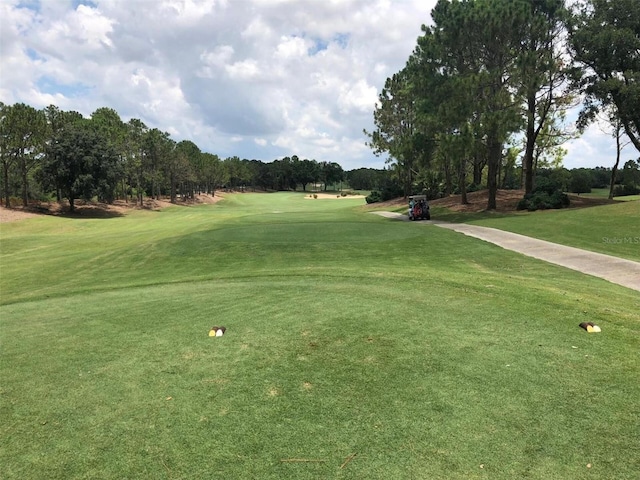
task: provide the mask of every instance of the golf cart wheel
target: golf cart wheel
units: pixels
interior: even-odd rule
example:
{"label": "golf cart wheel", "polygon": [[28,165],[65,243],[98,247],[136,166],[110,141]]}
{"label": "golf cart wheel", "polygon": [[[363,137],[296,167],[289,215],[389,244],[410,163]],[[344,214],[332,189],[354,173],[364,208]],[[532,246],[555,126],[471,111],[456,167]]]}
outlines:
{"label": "golf cart wheel", "polygon": [[431,218],[429,213],[427,213],[425,217],[427,219],[425,220],[430,220],[430,218]]}

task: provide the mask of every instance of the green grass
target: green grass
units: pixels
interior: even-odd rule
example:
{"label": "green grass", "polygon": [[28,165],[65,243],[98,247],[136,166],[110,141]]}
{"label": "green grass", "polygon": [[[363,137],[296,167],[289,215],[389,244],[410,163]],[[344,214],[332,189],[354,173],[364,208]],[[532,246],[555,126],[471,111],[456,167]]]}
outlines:
{"label": "green grass", "polygon": [[[121,218],[94,220],[43,218],[2,225],[0,236],[0,361],[0,478],[259,478],[263,479],[548,478],[634,478],[640,468],[638,434],[640,299],[636,292],[578,273],[552,266],[437,227],[390,221],[361,211],[358,200],[308,200],[293,194],[235,195],[216,205],[133,213]],[[597,322],[604,332],[590,335],[576,326],[585,319]],[[207,337],[210,325],[226,325],[225,337]]]}
{"label": "green grass", "polygon": [[640,195],[626,195],[628,196],[614,197],[614,200],[623,201],[635,201],[640,200]]}
{"label": "green grass", "polygon": [[609,194],[609,188],[592,188],[591,191],[592,192],[579,194],[581,196],[591,198],[608,198]]}
{"label": "green grass", "polygon": [[579,248],[633,260],[640,261],[640,202],[622,202],[615,204],[577,209],[553,210],[507,214],[494,214],[490,213],[449,216],[442,215],[433,218],[446,218],[450,221],[458,221],[496,228]]}
{"label": "green grass", "polygon": [[[609,194],[609,188],[592,188],[591,192],[585,193],[580,194],[580,196],[590,198],[608,198]],[[628,195],[624,196],[620,196],[614,197],[614,200],[621,201],[632,201],[640,199],[640,195]]]}

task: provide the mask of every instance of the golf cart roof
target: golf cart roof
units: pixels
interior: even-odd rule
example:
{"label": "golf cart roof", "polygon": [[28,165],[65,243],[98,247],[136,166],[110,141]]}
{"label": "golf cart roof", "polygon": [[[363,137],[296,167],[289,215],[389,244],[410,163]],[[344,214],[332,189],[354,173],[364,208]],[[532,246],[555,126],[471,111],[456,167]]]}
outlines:
{"label": "golf cart roof", "polygon": [[409,196],[409,199],[418,200],[426,200],[426,195],[413,195]]}

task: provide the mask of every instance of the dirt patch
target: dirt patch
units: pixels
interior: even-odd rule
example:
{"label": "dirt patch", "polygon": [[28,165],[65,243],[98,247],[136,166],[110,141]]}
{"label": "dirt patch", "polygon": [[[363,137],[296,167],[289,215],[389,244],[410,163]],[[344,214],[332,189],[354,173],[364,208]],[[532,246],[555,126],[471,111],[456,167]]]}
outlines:
{"label": "dirt patch", "polygon": [[36,217],[40,215],[21,209],[13,209],[15,208],[8,209],[3,206],[0,209],[0,223],[4,223],[22,220],[24,219]]}
{"label": "dirt patch", "polygon": [[[456,195],[431,201],[430,206],[444,207],[456,212],[479,212],[487,209],[488,197],[488,190],[482,190],[473,192],[467,194],[467,199],[469,203],[465,205],[461,204],[461,195]],[[524,190],[498,190],[496,197],[497,211],[502,212],[515,211],[518,202],[524,197]]]}
{"label": "dirt patch", "polygon": [[[489,196],[488,189],[469,193],[467,197],[469,203],[466,205],[461,205],[461,195],[456,195],[431,201],[430,205],[435,206],[444,207],[457,212],[468,212],[472,213],[486,210]],[[512,212],[517,210],[517,205],[524,195],[524,190],[498,190],[496,196],[496,211],[501,212]],[[570,202],[569,208],[579,208],[615,203],[615,201],[604,198],[591,198],[581,197],[576,194],[569,194]]]}
{"label": "dirt patch", "polygon": [[[473,192],[467,194],[468,205],[461,204],[461,195],[454,195],[447,197],[430,201],[429,204],[433,207],[443,207],[455,212],[460,212],[475,213],[487,210],[488,196],[488,190],[482,190]],[[501,212],[512,212],[517,210],[517,205],[524,195],[524,190],[498,190],[496,197],[496,202],[497,206],[496,211]],[[605,198],[590,198],[582,197],[576,194],[569,194],[570,200],[570,208],[580,208],[607,204],[616,203],[616,200],[609,200]],[[397,207],[407,205],[407,200],[403,198],[397,198],[389,201],[371,204],[372,207]]]}
{"label": "dirt patch", "polygon": [[[340,194],[320,193],[313,194],[309,194],[305,195],[305,199],[331,199],[335,200],[346,199],[362,199],[366,197],[363,195],[353,195],[341,196]],[[316,194],[316,197],[312,196]]]}
{"label": "dirt patch", "polygon": [[123,216],[132,210],[140,210],[140,209],[157,211],[172,206],[189,206],[201,204],[214,204],[224,198],[224,193],[216,193],[214,197],[207,194],[198,195],[193,199],[178,199],[177,203],[173,204],[167,199],[145,199],[142,206],[135,203],[118,200],[111,204],[92,202],[76,201],[74,214],[69,213],[69,202],[57,203],[34,203],[27,207],[19,206],[10,208],[0,207],[0,223],[12,222],[44,215],[62,216],[76,218],[109,218]]}

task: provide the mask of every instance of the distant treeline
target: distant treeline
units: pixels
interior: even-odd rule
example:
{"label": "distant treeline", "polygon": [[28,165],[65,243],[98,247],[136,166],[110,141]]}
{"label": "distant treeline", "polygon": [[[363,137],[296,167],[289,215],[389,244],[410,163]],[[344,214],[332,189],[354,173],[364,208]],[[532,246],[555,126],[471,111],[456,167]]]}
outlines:
{"label": "distant treeline", "polygon": [[[402,175],[395,169],[362,168],[346,171],[337,163],[289,156],[268,162],[230,157],[221,159],[218,155],[201,151],[197,145],[190,140],[174,141],[169,133],[147,127],[139,118],[123,122],[118,113],[110,108],[98,108],[88,119],[74,111],[63,111],[52,105],[40,110],[22,103],[7,105],[0,103],[0,163],[2,174],[0,193],[7,207],[19,200],[26,207],[30,201],[68,200],[73,211],[75,199],[97,199],[110,203],[117,199],[143,204],[145,198],[168,197],[174,204],[180,198],[191,198],[200,193],[214,194],[220,189],[276,191],[281,190],[307,190],[311,184],[316,188],[329,189],[347,188],[377,192],[376,198],[385,200],[405,194]],[[579,169],[570,171],[560,168],[540,170],[539,176],[550,177],[561,191],[584,192],[591,188],[608,187],[612,174],[612,169],[599,167],[594,169]],[[412,191],[436,198],[452,193],[461,193],[459,184],[450,185],[440,173],[427,171],[413,180]],[[633,193],[640,185],[640,162],[629,161],[614,175],[614,182],[621,185],[618,194]],[[523,171],[514,161],[500,176],[500,188],[521,188]],[[487,187],[487,175],[481,170],[479,176],[470,176],[465,185],[467,192]]]}
{"label": "distant treeline", "polygon": [[[169,133],[147,127],[139,118],[124,122],[116,111],[110,108],[98,108],[88,119],[74,111],[63,111],[53,105],[40,110],[22,103],[11,105],[0,104],[0,159],[2,171],[1,194],[6,206],[10,206],[12,198],[20,198],[25,207],[31,201],[68,198],[72,210],[76,199],[98,199],[109,203],[118,198],[142,204],[145,197],[158,198],[163,195],[175,203],[179,197],[188,198],[198,193],[214,194],[220,188],[235,189],[292,190],[299,188],[306,190],[311,183],[325,189],[338,186],[347,179],[347,174],[338,163],[299,158],[296,154],[266,163],[259,160],[240,159],[236,156],[222,159],[216,154],[204,152],[191,140],[174,141]],[[359,182],[372,188],[381,183],[371,177]]]}

